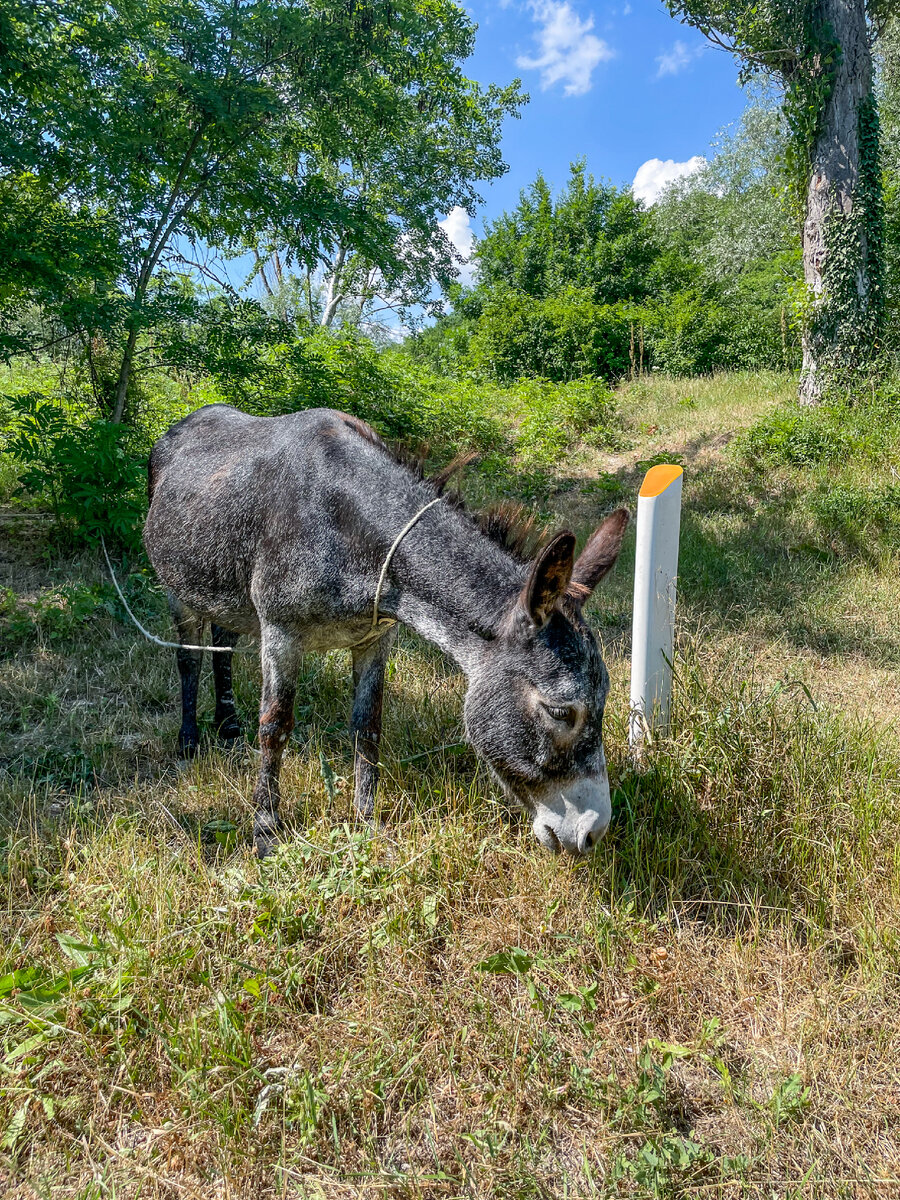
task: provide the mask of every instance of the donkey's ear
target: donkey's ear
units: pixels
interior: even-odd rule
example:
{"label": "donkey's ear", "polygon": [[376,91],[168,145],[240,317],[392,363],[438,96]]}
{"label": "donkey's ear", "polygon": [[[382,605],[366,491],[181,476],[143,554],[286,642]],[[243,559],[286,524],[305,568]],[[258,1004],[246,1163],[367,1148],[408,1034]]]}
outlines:
{"label": "donkey's ear", "polygon": [[529,578],[521,597],[522,606],[533,623],[539,628],[548,621],[555,605],[565,592],[572,578],[575,541],[574,534],[562,531],[541,552],[533,564]]}
{"label": "donkey's ear", "polygon": [[579,594],[577,598],[582,601],[587,598],[603,577],[612,569],[619,555],[625,531],[629,522],[629,512],[623,508],[613,512],[591,536],[574,565],[571,578],[572,583]]}

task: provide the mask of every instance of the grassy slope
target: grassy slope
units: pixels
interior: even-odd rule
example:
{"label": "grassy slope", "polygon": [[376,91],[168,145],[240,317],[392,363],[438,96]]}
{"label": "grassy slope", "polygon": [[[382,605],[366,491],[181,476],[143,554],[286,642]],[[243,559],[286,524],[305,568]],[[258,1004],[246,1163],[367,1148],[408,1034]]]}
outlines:
{"label": "grassy slope", "polygon": [[[546,513],[585,532],[620,496],[632,501],[646,459],[679,452],[688,470],[682,555],[680,677],[674,734],[636,773],[624,754],[631,547],[592,612],[614,676],[607,737],[618,815],[593,863],[574,866],[543,854],[457,743],[463,683],[431,649],[406,636],[390,671],[382,813],[390,832],[371,840],[350,825],[347,669],[341,654],[307,661],[284,787],[296,833],[274,861],[257,865],[244,847],[254,752],[209,755],[181,775],[172,768],[174,664],[120,623],[94,560],[43,565],[38,534],[7,548],[0,568],[21,597],[43,604],[30,630],[9,598],[5,626],[19,646],[0,661],[0,836],[6,839],[1,972],[24,972],[1,986],[0,1191],[25,1196],[272,1196],[884,1195],[900,1179],[898,746],[890,724],[897,712],[896,561],[889,548],[837,544],[806,501],[817,489],[870,470],[873,487],[891,468],[745,469],[729,456],[728,435],[791,392],[787,379],[736,378],[629,385],[621,398],[635,447],[612,458],[588,452],[542,496]],[[259,668],[250,654],[238,669],[239,706],[254,710]],[[159,598],[135,576],[131,591],[156,629],[165,627]]]}

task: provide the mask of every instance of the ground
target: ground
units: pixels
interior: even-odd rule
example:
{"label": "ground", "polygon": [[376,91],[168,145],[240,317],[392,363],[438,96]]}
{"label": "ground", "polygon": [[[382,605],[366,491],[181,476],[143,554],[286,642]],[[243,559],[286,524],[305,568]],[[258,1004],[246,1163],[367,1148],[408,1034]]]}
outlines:
{"label": "ground", "polygon": [[[275,859],[257,864],[247,849],[254,743],[230,754],[214,747],[186,771],[175,768],[175,664],[128,626],[94,553],[72,559],[48,552],[48,518],[17,509],[0,513],[3,656],[0,660],[0,834],[3,899],[0,956],[0,1192],[13,1197],[674,1196],[886,1196],[900,1192],[900,921],[897,560],[890,538],[844,518],[858,498],[891,488],[897,456],[778,467],[740,453],[742,431],[790,400],[794,381],[775,375],[629,382],[619,390],[624,433],[616,453],[587,448],[530,494],[545,516],[584,535],[618,502],[632,503],[648,463],[677,455],[686,467],[674,729],[636,766],[625,747],[632,540],[590,611],[614,680],[606,724],[615,814],[612,831],[590,863],[573,864],[545,854],[459,742],[463,682],[435,650],[404,634],[389,675],[380,834],[353,825],[350,802],[347,656],[312,657],[305,665],[284,788],[292,835]],[[165,636],[165,612],[151,575],[137,561],[123,571],[139,615]],[[257,705],[258,661],[250,651],[236,668],[238,705],[249,718]]]}

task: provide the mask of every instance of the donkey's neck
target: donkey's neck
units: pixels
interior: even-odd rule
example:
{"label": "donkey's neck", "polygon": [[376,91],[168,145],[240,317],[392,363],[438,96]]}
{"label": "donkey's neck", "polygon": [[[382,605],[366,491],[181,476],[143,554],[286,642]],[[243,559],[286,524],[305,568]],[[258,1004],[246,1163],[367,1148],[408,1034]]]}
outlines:
{"label": "donkey's neck", "polygon": [[526,571],[513,557],[478,529],[467,516],[445,503],[431,508],[399,543],[389,570],[390,588],[382,608],[447,653],[468,676],[481,658],[487,640],[495,635],[500,621],[522,587]]}

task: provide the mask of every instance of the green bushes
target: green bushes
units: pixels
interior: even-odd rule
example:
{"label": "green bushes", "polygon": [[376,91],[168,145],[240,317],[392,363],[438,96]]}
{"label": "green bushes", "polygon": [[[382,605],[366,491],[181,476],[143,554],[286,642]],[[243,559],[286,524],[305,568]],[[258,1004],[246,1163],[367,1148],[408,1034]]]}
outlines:
{"label": "green bushes", "polygon": [[464,318],[457,313],[409,341],[409,356],[436,371],[456,378],[473,377],[509,384],[521,377],[543,377],[559,383],[589,375],[610,381],[656,369],[674,376],[701,375],[731,369],[784,369],[799,366],[799,348],[787,318],[787,306],[775,303],[769,295],[759,296],[750,284],[730,292],[713,289],[686,288],[645,303],[596,304],[587,290],[570,287],[544,299],[502,288],[471,308],[478,314]]}
{"label": "green bushes", "polygon": [[778,408],[768,412],[734,442],[734,454],[761,473],[783,471],[786,481],[798,481],[793,517],[801,517],[827,552],[849,552],[870,555],[900,549],[900,487],[896,484],[897,448],[900,443],[900,406],[896,383],[890,382],[862,404],[836,403],[813,409]]}
{"label": "green bushes", "polygon": [[623,375],[629,368],[629,351],[633,321],[629,305],[595,303],[587,290],[570,287],[558,294],[540,300],[508,289],[488,299],[469,345],[469,360],[475,371],[503,383],[509,383],[521,376],[540,376],[558,383],[588,375],[609,379]]}
{"label": "green bushes", "polygon": [[558,465],[562,456],[570,452],[575,441],[595,446],[611,447],[618,443],[618,413],[614,395],[601,379],[584,378],[559,385],[547,380],[522,380],[512,392],[520,415],[516,443],[520,458],[528,465],[544,468]]}
{"label": "green bushes", "polygon": [[61,526],[75,545],[97,543],[102,535],[110,542],[130,546],[138,542],[146,485],[146,464],[133,430],[97,419],[81,421],[56,403],[34,392],[9,399],[14,421],[6,452],[19,467],[19,489],[48,503]]}
{"label": "green bushes", "polygon": [[543,377],[524,379],[509,388],[471,377],[455,380],[432,373],[399,348],[380,351],[364,338],[320,331],[263,350],[254,369],[184,382],[146,377],[132,407],[134,425],[116,427],[95,415],[83,400],[61,394],[59,381],[36,367],[30,375],[37,388],[2,397],[0,416],[8,431],[5,452],[0,458],[0,484],[50,508],[69,547],[96,543],[103,534],[108,543],[136,547],[146,504],[146,460],[155,437],[187,413],[207,403],[225,401],[258,415],[275,415],[319,406],[342,409],[372,423],[383,436],[426,450],[431,461],[442,464],[461,451],[473,450],[487,457],[486,471],[495,475],[513,471],[547,473],[579,444],[611,446],[619,442],[619,422],[613,395],[604,380],[590,376],[562,383]]}
{"label": "green bushes", "polygon": [[764,465],[777,466],[781,465],[807,467],[821,463],[838,462],[855,449],[853,433],[836,423],[831,410],[809,410],[793,408],[775,410],[762,418],[737,440],[737,447],[746,457]]}
{"label": "green bushes", "polygon": [[826,464],[842,464],[854,455],[874,459],[881,458],[895,446],[900,428],[900,383],[889,381],[863,403],[837,402],[815,408],[778,408],[766,414],[735,441],[735,448],[743,457],[767,466],[809,467]]}
{"label": "green bushes", "polygon": [[437,376],[396,350],[381,351],[365,338],[348,333],[319,330],[265,350],[257,370],[240,377],[225,375],[203,385],[203,402],[224,401],[258,415],[271,416],[318,407],[328,407],[346,411],[372,424],[383,436],[413,445],[427,444],[438,458],[449,457],[463,449],[490,450],[503,441],[503,429],[489,403],[487,389],[465,381],[459,383]]}

